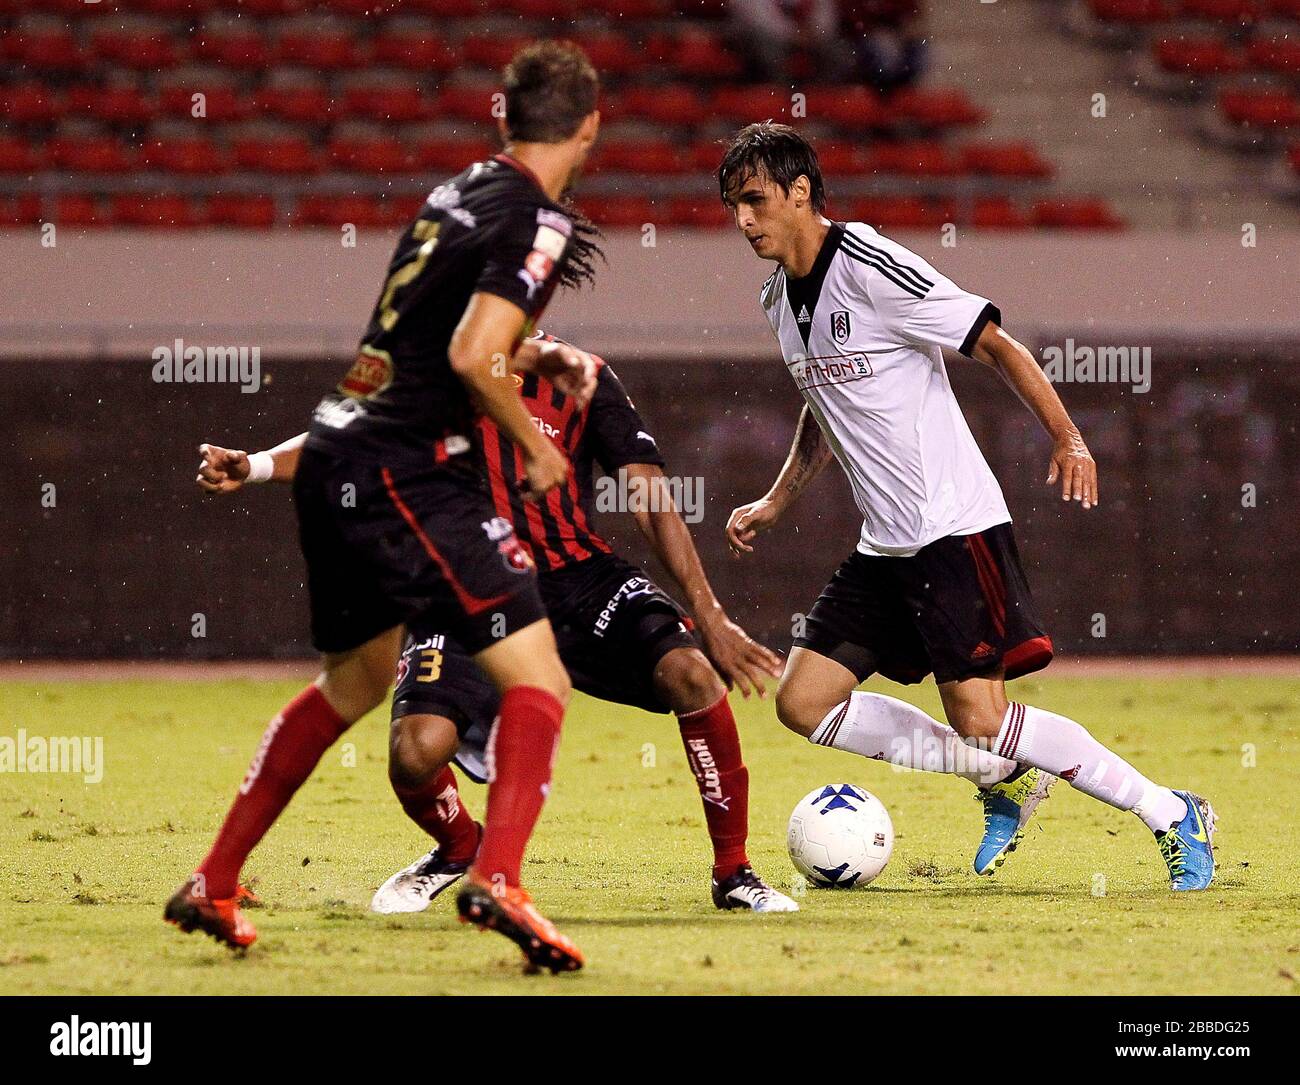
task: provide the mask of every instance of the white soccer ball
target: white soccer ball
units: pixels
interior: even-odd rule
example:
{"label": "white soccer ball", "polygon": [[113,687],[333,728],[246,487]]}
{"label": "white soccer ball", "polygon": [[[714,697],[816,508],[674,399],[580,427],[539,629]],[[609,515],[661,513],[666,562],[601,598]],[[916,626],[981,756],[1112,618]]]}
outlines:
{"label": "white soccer ball", "polygon": [[788,852],[795,868],[816,886],[842,888],[866,886],[880,874],[891,856],[893,844],[893,827],[888,812],[880,801],[864,789],[848,784],[830,784],[811,792],[798,803],[790,817],[787,836]]}

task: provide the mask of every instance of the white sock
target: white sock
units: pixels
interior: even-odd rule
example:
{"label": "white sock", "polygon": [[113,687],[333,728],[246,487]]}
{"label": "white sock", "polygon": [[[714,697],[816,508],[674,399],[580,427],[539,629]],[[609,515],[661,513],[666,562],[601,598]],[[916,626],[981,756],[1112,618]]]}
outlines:
{"label": "white sock", "polygon": [[997,754],[1051,773],[1067,781],[1075,788],[1117,809],[1134,811],[1152,831],[1163,832],[1187,815],[1186,803],[1169,789],[1154,784],[1121,758],[1101,745],[1078,723],[1066,717],[1012,701],[992,747]]}
{"label": "white sock", "polygon": [[880,694],[857,691],[830,711],[809,738],[810,742],[888,762],[897,766],[958,775],[981,787],[988,787],[1012,775],[1019,767],[1015,762],[962,742],[957,733],[911,704]]}

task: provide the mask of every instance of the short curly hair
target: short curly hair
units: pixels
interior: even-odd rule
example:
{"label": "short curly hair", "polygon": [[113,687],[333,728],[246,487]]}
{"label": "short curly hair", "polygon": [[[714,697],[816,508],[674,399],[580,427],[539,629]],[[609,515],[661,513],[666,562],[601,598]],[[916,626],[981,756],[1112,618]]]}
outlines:
{"label": "short curly hair", "polygon": [[511,140],[546,143],[561,142],[573,136],[584,118],[596,109],[599,95],[599,77],[584,51],[572,42],[548,40],[533,43],[521,49],[504,69],[505,114],[507,137]]}

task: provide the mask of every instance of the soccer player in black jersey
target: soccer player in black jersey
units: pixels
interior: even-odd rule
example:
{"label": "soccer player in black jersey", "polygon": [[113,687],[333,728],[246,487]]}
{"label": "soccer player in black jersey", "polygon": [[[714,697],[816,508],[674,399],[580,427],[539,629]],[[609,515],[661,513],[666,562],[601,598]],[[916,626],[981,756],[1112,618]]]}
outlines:
{"label": "soccer player in black jersey", "polygon": [[581,968],[582,953],[538,912],[518,882],[523,852],[544,802],[570,685],[538,592],[533,565],[508,520],[497,515],[479,461],[470,453],[476,414],[487,414],[520,452],[528,495],[538,501],[566,479],[569,462],[532,422],[512,378],[514,370],[537,371],[583,401],[595,387],[590,357],[556,344],[520,343],[558,284],[591,270],[586,241],[559,200],[576,180],[599,128],[597,75],[582,51],[568,43],[542,42],[520,50],[505,71],[505,113],[500,123],[506,151],[436,187],[398,245],[353,368],[315,410],[293,486],[311,603],[313,643],[325,656],[321,675],[270,722],[211,852],[167,904],[164,917],[186,931],[200,929],[235,948],[250,945],[257,935],[240,910],[239,870],[246,858],[338,735],[385,698],[410,618],[438,616],[460,640],[502,695],[482,843],[457,900],[463,919],[514,939],[531,965],[557,971]]}
{"label": "soccer player in black jersey", "polygon": [[[564,663],[577,689],[608,702],[675,714],[713,847],[712,897],[716,907],[764,912],[795,912],[796,902],[765,884],[752,869],[747,854],[749,779],[726,689],[732,682],[747,696],[781,671],[781,660],[730,620],[714,594],[665,477],[659,448],[611,367],[598,357],[597,390],[585,410],[536,373],[520,378],[523,398],[537,427],[560,447],[574,466],[565,483],[538,504],[520,498],[521,459],[490,419],[479,419],[479,434],[497,514],[511,522],[539,569],[539,585]],[[438,843],[429,853],[388,879],[373,898],[372,909],[383,913],[420,911],[464,875],[475,855],[481,830],[460,799],[451,759],[480,783],[487,776],[487,748],[501,698],[462,646],[437,617],[411,620],[393,697],[390,779],[406,814]],[[641,569],[620,558],[596,529],[595,464],[622,488],[640,528],[689,601],[695,621]],[[204,444],[198,484],[209,492],[232,493],[249,480],[293,480],[305,434],[267,451],[252,454]]]}

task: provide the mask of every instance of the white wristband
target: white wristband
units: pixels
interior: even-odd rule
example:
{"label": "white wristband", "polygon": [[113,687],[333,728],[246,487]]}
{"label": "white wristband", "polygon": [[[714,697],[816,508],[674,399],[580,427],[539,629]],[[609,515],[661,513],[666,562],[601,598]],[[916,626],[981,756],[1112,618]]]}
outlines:
{"label": "white wristband", "polygon": [[274,459],[269,451],[259,451],[248,456],[249,468],[249,474],[245,482],[252,483],[259,483],[267,481],[273,477],[274,469]]}

